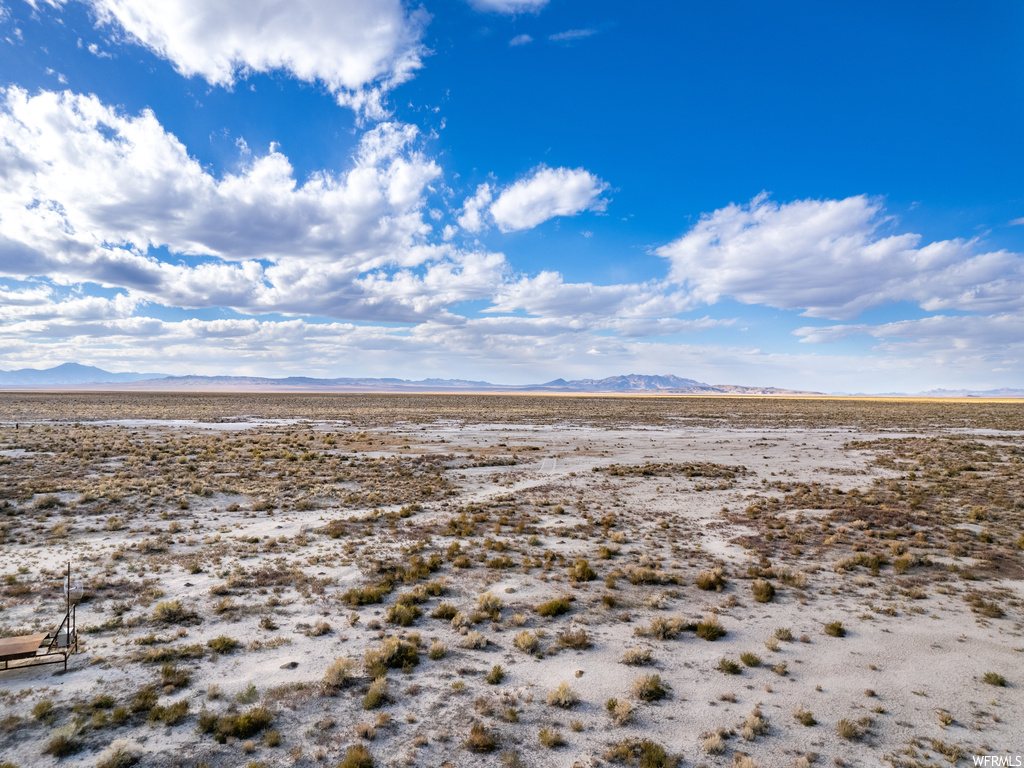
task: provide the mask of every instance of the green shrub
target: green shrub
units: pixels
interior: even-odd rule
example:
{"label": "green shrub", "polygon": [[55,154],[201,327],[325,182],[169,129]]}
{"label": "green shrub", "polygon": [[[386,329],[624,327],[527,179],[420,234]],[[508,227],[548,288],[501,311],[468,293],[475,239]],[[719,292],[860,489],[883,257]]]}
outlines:
{"label": "green shrub", "polygon": [[576,560],[573,566],[569,570],[568,574],[571,581],[584,582],[591,581],[597,578],[597,574],[589,565],[588,560],[580,558]]}
{"label": "green shrub", "polygon": [[210,734],[220,743],[225,743],[230,736],[239,739],[247,739],[266,729],[273,722],[274,716],[265,706],[256,706],[242,714],[226,714],[221,716],[205,711],[199,714],[198,725],[200,732]]}
{"label": "green shrub", "polygon": [[499,665],[495,665],[485,678],[486,682],[491,685],[500,685],[505,678],[506,674],[503,668]]}
{"label": "green shrub", "polygon": [[537,607],[537,613],[542,616],[547,617],[554,617],[570,612],[571,604],[568,598],[560,597],[547,602]]}
{"label": "green shrub", "polygon": [[161,683],[165,688],[183,688],[189,686],[191,679],[191,673],[186,669],[180,668],[173,662],[166,662],[162,665],[161,672]]}
{"label": "green shrub", "polygon": [[410,605],[396,604],[388,608],[385,617],[387,622],[399,625],[405,627],[409,627],[422,615],[422,611],[415,605]]}
{"label": "green shrub", "polygon": [[708,641],[714,641],[726,635],[726,631],[722,626],[717,617],[713,615],[709,615],[701,622],[697,623],[696,633],[698,637]]}
{"label": "green shrub", "polygon": [[740,658],[744,665],[748,667],[759,667],[762,662],[761,658],[755,654],[750,652],[741,653]]}
{"label": "green shrub", "polygon": [[402,669],[418,665],[419,661],[417,648],[413,643],[396,637],[387,637],[377,649],[368,649],[365,653],[365,665],[370,678],[378,678],[385,674],[387,670],[393,668]]}
{"label": "green shrub", "polygon": [[207,646],[217,653],[224,654],[231,654],[239,645],[239,641],[225,635],[221,635],[207,642]]}
{"label": "green shrub", "polygon": [[455,606],[450,603],[442,602],[435,609],[431,614],[432,618],[450,621],[458,612]]}
{"label": "green shrub", "polygon": [[54,705],[52,699],[43,699],[35,704],[32,710],[32,714],[35,719],[44,722],[51,722],[55,716]]}
{"label": "green shrub", "polygon": [[809,727],[816,725],[817,721],[811,712],[800,707],[794,710],[793,715],[795,719],[803,725]]}
{"label": "green shrub", "polygon": [[677,758],[668,755],[663,747],[655,742],[648,740],[627,739],[614,745],[604,753],[604,758],[612,762],[645,768],[674,768],[677,764]]}
{"label": "green shrub", "polygon": [[726,674],[737,675],[741,673],[741,668],[740,664],[727,658],[723,657],[718,664],[718,669]]}
{"label": "green shrub", "polygon": [[188,701],[180,701],[167,706],[155,706],[148,712],[147,721],[151,723],[156,723],[161,722],[169,726],[175,726],[186,718],[189,712],[189,705]]}
{"label": "green shrub", "polygon": [[364,710],[371,710],[380,708],[390,701],[389,687],[386,677],[377,677],[371,684],[362,701],[362,706]]}
{"label": "green shrub", "polygon": [[375,764],[372,755],[366,747],[362,744],[357,744],[348,748],[341,762],[338,764],[337,768],[374,768]]}
{"label": "green shrub", "polygon": [[840,621],[834,621],[825,625],[824,630],[825,634],[834,637],[840,638],[846,636],[846,630]]}
{"label": "green shrub", "polygon": [[1001,675],[994,672],[986,672],[983,677],[983,682],[994,686],[1003,687],[1007,687],[1007,680]]}
{"label": "green shrub", "polygon": [[128,709],[131,714],[139,714],[146,713],[158,704],[158,694],[154,686],[148,685],[137,691],[129,702]]}
{"label": "green shrub", "polygon": [[68,756],[77,752],[82,748],[83,744],[80,738],[80,733],[78,728],[72,725],[68,725],[55,730],[49,739],[44,749],[44,754],[49,754],[59,758]]}

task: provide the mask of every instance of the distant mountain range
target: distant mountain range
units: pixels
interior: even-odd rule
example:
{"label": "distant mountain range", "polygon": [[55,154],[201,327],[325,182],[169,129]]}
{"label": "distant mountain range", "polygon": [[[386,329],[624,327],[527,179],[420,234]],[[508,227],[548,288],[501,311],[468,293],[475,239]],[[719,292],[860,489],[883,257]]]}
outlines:
{"label": "distant mountain range", "polygon": [[165,374],[127,373],[112,373],[96,367],[83,365],[76,363],[65,363],[49,369],[38,369],[26,368],[10,371],[0,371],[0,386],[39,387],[65,386],[83,384],[132,382],[150,379],[163,378]]}
{"label": "distant mountain range", "polygon": [[[396,378],[329,378],[295,377],[278,378],[233,376],[173,376],[155,373],[112,373],[96,367],[69,362],[49,369],[23,369],[0,372],[0,388],[23,390],[205,391],[279,392],[444,392],[628,393],[633,394],[776,395],[820,395],[824,393],[777,388],[705,383],[672,375],[621,375],[598,379],[565,380],[561,378],[537,385],[507,386],[482,381],[431,378],[414,381]],[[937,389],[910,395],[903,393],[883,393],[882,396],[1011,398],[1024,397],[1024,389],[1004,389],[986,391]]]}

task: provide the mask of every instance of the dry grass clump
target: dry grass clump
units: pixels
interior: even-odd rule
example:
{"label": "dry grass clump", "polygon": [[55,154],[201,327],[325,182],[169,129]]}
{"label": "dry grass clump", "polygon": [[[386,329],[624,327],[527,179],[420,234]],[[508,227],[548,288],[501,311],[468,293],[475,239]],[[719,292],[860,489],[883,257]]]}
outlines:
{"label": "dry grass clump", "polygon": [[472,752],[481,753],[487,753],[492,752],[497,749],[497,741],[494,735],[482,723],[475,723],[472,727],[469,735],[462,745],[466,749]]}
{"label": "dry grass clump", "polygon": [[610,747],[603,755],[604,759],[611,762],[644,768],[674,768],[678,763],[677,758],[669,755],[662,746],[650,740],[626,739]]}
{"label": "dry grass clump", "polygon": [[500,618],[500,613],[502,606],[502,601],[500,597],[492,594],[490,591],[479,596],[477,600],[477,607],[478,611],[496,621]]}
{"label": "dry grass clump", "polygon": [[589,565],[588,560],[580,558],[576,560],[574,564],[569,569],[568,574],[571,581],[580,582],[586,582],[591,581],[597,578],[597,574]]}
{"label": "dry grass clump", "polygon": [[553,749],[564,745],[565,741],[561,734],[556,729],[546,727],[541,729],[538,735],[540,743],[546,748]]}
{"label": "dry grass clump", "polygon": [[380,708],[391,701],[389,685],[385,677],[377,677],[371,684],[362,701],[362,706],[364,710],[372,710]]}
{"label": "dry grass clump", "polygon": [[523,630],[515,635],[513,639],[513,646],[524,653],[533,654],[538,651],[540,643],[537,635],[527,630]]}
{"label": "dry grass clump", "polygon": [[710,570],[702,570],[696,581],[696,586],[700,589],[706,591],[722,591],[726,585],[726,579],[723,567],[716,567]]}
{"label": "dry grass clump", "polygon": [[355,661],[346,657],[338,657],[327,669],[321,682],[321,689],[325,695],[333,695],[344,687],[353,678],[356,666]]}
{"label": "dry grass clump", "polygon": [[865,717],[855,721],[844,718],[839,720],[836,727],[837,734],[842,738],[846,740],[853,741],[859,740],[866,734],[871,722],[871,718]]}
{"label": "dry grass clump", "polygon": [[441,602],[434,610],[431,614],[432,618],[448,621],[452,620],[458,613],[457,607],[447,602]]}
{"label": "dry grass clump", "polygon": [[635,648],[630,648],[625,651],[620,663],[632,666],[646,666],[653,663],[653,659],[651,651],[647,649]]}
{"label": "dry grass clump", "polygon": [[774,633],[774,637],[781,641],[788,642],[792,642],[794,637],[790,628],[783,628],[781,627],[776,629]]}
{"label": "dry grass clump", "polygon": [[568,683],[563,681],[553,690],[549,692],[546,698],[546,702],[548,706],[554,706],[566,709],[571,708],[578,704],[580,700],[578,695],[571,687]]}
{"label": "dry grass clump", "polygon": [[[96,768],[130,768],[135,765],[142,759],[143,749],[138,743],[124,739],[115,739],[97,758]],[[0,768],[5,765],[14,767],[11,763],[0,764]]]}
{"label": "dry grass clump", "polygon": [[428,655],[431,660],[439,660],[445,658],[448,652],[448,648],[446,644],[439,640],[434,640],[428,650]]}
{"label": "dry grass clump", "polygon": [[371,753],[363,744],[355,744],[347,749],[342,760],[336,768],[374,768],[375,763]]}
{"label": "dry grass clump", "polygon": [[817,721],[811,712],[802,707],[798,707],[793,712],[793,718],[803,725],[809,727],[816,725]]}
{"label": "dry grass clump", "polygon": [[633,707],[628,701],[611,698],[606,701],[605,706],[606,710],[616,725],[623,726],[627,724],[632,720],[633,714]]}
{"label": "dry grass clump", "polygon": [[586,631],[581,627],[576,629],[568,629],[559,633],[556,639],[556,645],[561,648],[569,648],[579,650],[589,649],[592,645]]}
{"label": "dry grass clump", "polygon": [[199,714],[198,725],[200,732],[206,734],[212,734],[219,743],[226,743],[228,738],[247,739],[266,729],[273,722],[274,716],[265,706],[257,706],[241,714],[226,714],[219,716],[205,710]]}
{"label": "dry grass clump", "polygon": [[708,641],[715,641],[726,635],[726,631],[717,616],[713,614],[708,614],[705,619],[697,624],[696,631],[697,636]]}
{"label": "dry grass clump", "polygon": [[638,636],[649,636],[662,641],[673,639],[677,637],[687,626],[685,621],[680,618],[673,618],[667,619],[663,617],[656,617],[651,620],[650,625],[637,627],[633,633]]}
{"label": "dry grass clump", "polygon": [[648,674],[636,679],[631,687],[631,696],[636,699],[648,702],[652,702],[660,700],[664,698],[668,695],[668,687],[663,682],[658,674]]}
{"label": "dry grass clump", "polygon": [[80,729],[72,724],[57,728],[49,738],[42,752],[60,758],[71,755],[79,751],[83,746]]}
{"label": "dry grass clump", "polygon": [[483,633],[474,630],[467,633],[463,639],[462,646],[469,649],[482,649],[486,648],[488,641],[486,637]]}
{"label": "dry grass clump", "polygon": [[395,637],[386,637],[377,649],[367,649],[365,653],[365,666],[370,677],[375,678],[385,675],[387,670],[395,668],[409,671],[419,663],[418,651],[416,645],[411,642]]}
{"label": "dry grass clump", "polygon": [[702,747],[706,754],[713,755],[721,754],[725,749],[725,742],[721,735],[717,733],[713,733],[703,737],[702,742]]}
{"label": "dry grass clump", "polygon": [[764,716],[759,707],[755,707],[747,717],[740,731],[740,735],[747,741],[753,741],[759,736],[766,735],[770,729],[770,721]]}
{"label": "dry grass clump", "polygon": [[167,625],[185,625],[199,623],[201,620],[195,612],[188,609],[178,600],[170,600],[157,603],[153,611],[153,621]]}
{"label": "dry grass clump", "polygon": [[757,667],[761,666],[762,662],[761,658],[755,654],[750,652],[741,653],[740,658],[744,665],[748,667]]}
{"label": "dry grass clump", "polygon": [[772,601],[775,596],[775,588],[771,583],[763,579],[757,579],[752,582],[751,587],[755,601],[761,603],[767,603]]}

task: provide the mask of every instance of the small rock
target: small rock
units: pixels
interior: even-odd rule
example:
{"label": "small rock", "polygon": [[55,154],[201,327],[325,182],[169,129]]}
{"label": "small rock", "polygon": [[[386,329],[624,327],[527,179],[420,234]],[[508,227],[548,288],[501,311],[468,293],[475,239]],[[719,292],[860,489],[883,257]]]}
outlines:
{"label": "small rock", "polygon": [[285,669],[287,670],[294,669],[298,666],[298,662],[294,661],[290,661],[280,666],[280,669]]}

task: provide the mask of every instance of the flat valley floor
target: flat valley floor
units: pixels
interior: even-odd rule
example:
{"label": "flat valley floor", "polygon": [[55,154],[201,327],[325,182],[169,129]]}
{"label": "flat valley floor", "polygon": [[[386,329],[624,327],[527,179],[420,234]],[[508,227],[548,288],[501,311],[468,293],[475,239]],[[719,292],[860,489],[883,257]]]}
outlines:
{"label": "flat valley floor", "polygon": [[1024,743],[1024,402],[826,399],[268,394],[6,393],[0,400],[0,637],[53,630],[64,614],[61,580],[68,561],[85,592],[76,612],[81,647],[65,674],[58,665],[0,670],[0,766],[645,766],[973,766],[983,755],[1020,765]]}

